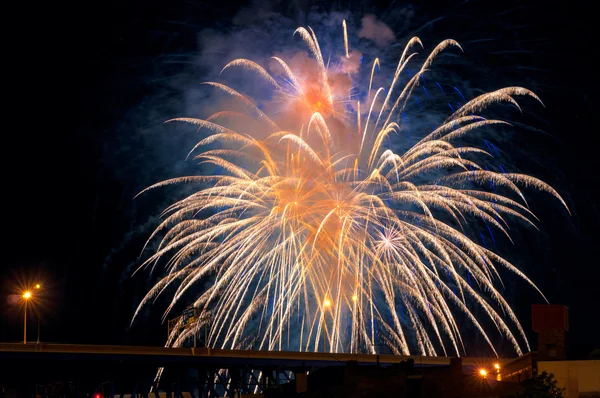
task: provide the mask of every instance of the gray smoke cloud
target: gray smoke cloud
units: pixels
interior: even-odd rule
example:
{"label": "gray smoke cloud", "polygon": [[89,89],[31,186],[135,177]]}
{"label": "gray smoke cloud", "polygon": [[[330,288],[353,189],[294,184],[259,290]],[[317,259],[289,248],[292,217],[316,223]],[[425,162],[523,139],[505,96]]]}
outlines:
{"label": "gray smoke cloud", "polygon": [[361,38],[371,39],[379,47],[383,47],[389,44],[395,40],[395,36],[391,28],[383,22],[378,20],[375,15],[370,14],[364,16],[361,21],[362,25],[358,35]]}

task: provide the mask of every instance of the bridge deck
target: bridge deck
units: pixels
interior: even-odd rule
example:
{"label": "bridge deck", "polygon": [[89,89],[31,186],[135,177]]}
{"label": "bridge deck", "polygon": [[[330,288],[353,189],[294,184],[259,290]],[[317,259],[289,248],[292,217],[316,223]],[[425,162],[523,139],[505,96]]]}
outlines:
{"label": "bridge deck", "polygon": [[[387,354],[374,355],[370,354],[356,354],[244,350],[232,350],[205,348],[175,348],[140,346],[84,345],[45,343],[36,344],[8,343],[0,343],[0,360],[38,359],[61,360],[84,360],[95,361],[100,360],[139,361],[169,364],[175,363],[186,364],[198,364],[202,363],[218,365],[272,365],[296,367],[327,366],[342,366],[349,361],[356,361],[359,365],[379,364],[383,366],[397,364],[410,358],[414,360],[415,366],[444,366],[450,364],[451,357],[404,356]],[[462,357],[462,366],[480,366],[494,362],[498,362],[502,365],[513,360],[513,358],[499,359],[490,358]]]}

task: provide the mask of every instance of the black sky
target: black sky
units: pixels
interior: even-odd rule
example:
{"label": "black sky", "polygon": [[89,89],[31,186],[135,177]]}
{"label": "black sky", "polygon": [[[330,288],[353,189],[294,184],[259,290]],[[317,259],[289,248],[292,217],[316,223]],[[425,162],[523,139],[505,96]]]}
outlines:
{"label": "black sky", "polygon": [[[147,274],[131,277],[132,267],[147,235],[138,232],[160,208],[149,200],[132,201],[133,196],[146,185],[182,171],[173,169],[190,148],[160,137],[168,132],[151,126],[163,115],[168,116],[181,93],[176,76],[187,75],[202,81],[202,73],[186,62],[172,62],[178,55],[198,52],[197,33],[206,28],[227,30],[234,16],[246,3],[199,1],[128,1],[33,5],[15,11],[6,40],[5,106],[9,103],[4,122],[4,255],[0,265],[1,313],[0,341],[15,341],[22,338],[21,312],[6,298],[21,280],[44,279],[46,291],[41,340],[86,343],[162,344],[167,330],[160,322],[161,308],[156,308],[129,329],[133,308],[151,284]],[[516,42],[528,47],[527,37],[543,38],[538,57],[502,59],[490,53],[481,57],[504,71],[513,73],[513,61],[529,60],[537,66],[543,64],[545,72],[531,71],[542,90],[549,130],[555,139],[543,141],[531,151],[551,164],[544,179],[564,194],[573,214],[570,218],[556,206],[542,205],[536,208],[544,238],[531,244],[537,256],[529,254],[524,265],[552,302],[570,306],[573,352],[582,355],[599,346],[597,316],[600,311],[600,262],[597,255],[600,222],[597,142],[598,76],[593,63],[595,17],[591,6],[575,0],[550,7],[543,1],[493,3],[483,0],[456,4],[438,1],[413,6],[416,12],[433,17],[466,14],[487,21],[515,19],[514,27],[507,29],[480,26],[470,37],[496,38],[501,48],[513,49]],[[336,2],[322,11],[349,9],[355,14],[369,12],[384,16],[394,8],[409,4]],[[269,7],[299,20],[312,3],[299,1],[289,4],[278,3]],[[525,294],[524,301],[514,297],[526,328],[533,295]],[[550,201],[549,197],[535,196],[536,200]],[[441,36],[453,36],[454,32],[444,31]],[[459,23],[446,28],[463,29]],[[516,40],[512,30],[521,32]]]}

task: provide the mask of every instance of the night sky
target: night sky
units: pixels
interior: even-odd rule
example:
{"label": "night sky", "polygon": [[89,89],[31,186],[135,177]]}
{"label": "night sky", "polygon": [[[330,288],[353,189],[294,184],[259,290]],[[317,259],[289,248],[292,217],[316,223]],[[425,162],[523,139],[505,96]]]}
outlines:
{"label": "night sky", "polygon": [[[573,213],[570,217],[551,197],[528,192],[532,208],[540,220],[540,233],[521,231],[516,246],[506,249],[511,259],[535,281],[552,303],[570,307],[572,356],[582,357],[600,345],[597,322],[600,311],[600,262],[597,255],[600,222],[597,138],[598,80],[591,56],[595,51],[591,27],[598,25],[591,7],[577,1],[563,2],[560,7],[548,7],[544,1],[491,1],[395,3],[339,1],[333,3],[301,1],[260,3],[216,1],[124,1],[115,2],[86,2],[38,5],[16,10],[9,35],[5,37],[5,103],[10,104],[4,119],[3,258],[0,264],[0,341],[22,340],[22,311],[11,298],[23,283],[41,281],[44,286],[41,341],[108,344],[164,344],[167,326],[159,322],[165,306],[159,302],[130,327],[132,312],[156,277],[143,272],[133,276],[143,244],[159,220],[155,217],[171,199],[165,191],[133,200],[138,191],[159,180],[195,172],[194,166],[183,161],[195,137],[182,136],[161,124],[168,118],[182,116],[189,107],[186,97],[187,86],[215,78],[196,57],[202,53],[202,32],[226,32],[248,21],[248,15],[259,9],[272,11],[304,25],[308,9],[322,13],[350,10],[356,22],[366,13],[375,14],[395,31],[400,41],[430,21],[438,21],[417,34],[429,44],[449,36],[467,44],[464,52],[478,66],[472,83],[489,91],[508,84],[530,86],[542,99],[546,107],[536,112],[543,119],[544,131],[514,142],[503,143],[502,149],[511,153],[520,170],[545,180],[562,194]],[[508,296],[528,332],[530,305],[542,301],[522,282]],[[34,326],[27,338],[35,340]]]}

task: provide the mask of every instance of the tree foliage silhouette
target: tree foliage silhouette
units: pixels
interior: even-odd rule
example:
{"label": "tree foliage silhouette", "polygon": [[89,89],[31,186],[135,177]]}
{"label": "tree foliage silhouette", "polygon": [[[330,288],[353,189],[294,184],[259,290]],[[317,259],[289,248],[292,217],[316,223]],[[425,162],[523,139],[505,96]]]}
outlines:
{"label": "tree foliage silhouette", "polygon": [[514,398],[564,398],[564,388],[560,388],[553,374],[545,371],[530,379],[526,380],[522,383],[523,389],[522,393],[514,396]]}

